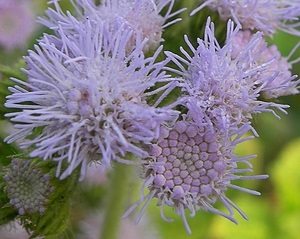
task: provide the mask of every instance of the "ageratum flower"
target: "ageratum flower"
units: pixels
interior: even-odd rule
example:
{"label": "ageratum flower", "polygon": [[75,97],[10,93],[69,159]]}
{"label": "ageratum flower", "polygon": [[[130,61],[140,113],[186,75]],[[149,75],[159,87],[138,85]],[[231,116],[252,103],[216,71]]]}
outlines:
{"label": "ageratum flower", "polygon": [[[266,84],[262,90],[261,95],[265,98],[269,99],[273,98],[277,98],[281,96],[293,94],[297,94],[298,92],[297,86],[300,80],[293,80],[297,77],[292,75],[291,71],[292,67],[292,64],[300,60],[289,61],[289,59],[293,53],[298,46],[297,45],[288,57],[283,57],[275,45],[270,46],[266,47],[257,60],[257,64],[263,64],[268,62],[267,67],[266,65],[265,74],[263,71],[262,74],[268,75],[273,73],[278,75],[274,79]],[[235,36],[233,40],[233,44],[232,59],[236,58],[237,56],[249,42],[252,36],[251,32],[248,30],[243,31],[239,31]],[[261,43],[256,45],[258,49],[266,42],[262,39]]]}
{"label": "ageratum flower", "polygon": [[[98,6],[91,0],[76,0],[75,6],[76,6],[79,21],[84,21],[89,20],[93,26],[93,28],[97,28],[100,21],[105,21],[109,26],[109,30],[112,32],[116,32],[121,26],[125,29],[129,29],[134,32],[128,45],[128,49],[130,52],[135,45],[137,35],[143,39],[147,37],[148,41],[143,50],[146,52],[150,49],[156,49],[162,40],[162,32],[164,28],[180,20],[178,19],[167,21],[185,9],[183,9],[172,13],[172,9],[174,4],[174,0],[157,0],[153,1],[145,0],[110,0],[104,1]],[[48,16],[48,19],[40,19],[40,22],[50,28],[56,30],[62,27],[65,31],[72,32],[74,24],[73,24],[76,19],[68,12],[65,14],[61,9],[57,0],[50,2],[54,4],[55,9],[49,8],[46,12]],[[162,17],[161,11],[167,7],[166,13]]]}
{"label": "ageratum flower", "polygon": [[[7,97],[6,107],[18,109],[17,112],[7,114],[15,124],[16,132],[7,137],[5,141],[10,143],[30,135],[30,139],[20,142],[21,148],[31,148],[30,156],[45,159],[51,159],[58,162],[57,175],[63,179],[72,173],[76,167],[81,166],[81,180],[85,173],[86,165],[94,160],[108,166],[113,159],[120,162],[133,163],[125,158],[127,154],[132,154],[138,157],[145,157],[149,154],[139,145],[143,143],[149,143],[158,138],[160,126],[176,119],[177,115],[175,111],[162,108],[155,108],[147,103],[148,97],[169,87],[173,84],[168,82],[168,76],[161,70],[166,62],[155,62],[161,48],[157,50],[153,57],[145,58],[141,50],[146,43],[146,40],[137,44],[134,51],[128,57],[126,53],[126,44],[132,33],[123,29],[111,35],[103,25],[95,29],[91,28],[73,41],[64,35],[64,31],[59,32],[60,43],[56,45],[52,43],[52,37],[46,35],[35,47],[35,51],[29,51],[29,56],[24,57],[28,67],[24,71],[28,77],[28,82],[23,82],[17,79],[12,79],[20,85],[9,88],[12,94]],[[151,91],[154,84],[165,82],[162,87]],[[61,172],[64,161],[68,166],[66,170]],[[61,44],[61,48],[56,47]]]}
{"label": "ageratum flower", "polygon": [[233,19],[236,24],[241,24],[243,29],[257,30],[262,31],[267,35],[273,35],[278,29],[294,35],[300,36],[300,31],[297,29],[300,25],[298,21],[300,14],[300,2],[296,0],[240,0],[236,1],[230,0],[203,0],[201,5],[199,7],[192,11],[191,16],[206,6],[218,12],[220,16],[223,20]]}
{"label": "ageratum flower", "polygon": [[26,213],[36,213],[34,212],[43,213],[45,210],[45,205],[47,202],[47,196],[54,190],[50,183],[50,175],[42,172],[42,170],[38,168],[33,165],[31,160],[14,159],[11,161],[11,165],[7,171],[4,177],[6,184],[6,191],[8,196],[10,200],[9,203],[17,209],[19,214],[23,215]]}
{"label": "ageratum flower", "polygon": [[[224,217],[235,223],[234,212],[232,209],[236,209],[246,220],[247,217],[237,205],[228,198],[225,194],[228,188],[236,189],[250,194],[259,195],[259,193],[233,184],[234,181],[243,179],[250,180],[267,178],[267,175],[241,176],[242,173],[252,172],[251,165],[248,159],[253,158],[253,156],[242,157],[240,158],[233,152],[237,144],[248,138],[241,138],[250,128],[248,123],[234,132],[225,134],[220,131],[212,125],[208,124],[199,124],[187,117],[186,119],[177,122],[173,128],[162,128],[158,144],[149,146],[150,157],[146,159],[143,168],[145,180],[142,186],[141,192],[148,188],[150,192],[145,196],[141,193],[140,200],[129,209],[124,216],[126,216],[142,203],[146,203],[137,218],[138,222],[150,201],[154,198],[158,199],[157,205],[161,206],[161,215],[164,220],[171,222],[173,220],[166,217],[164,213],[164,206],[168,206],[174,208],[181,217],[188,233],[191,233],[185,214],[185,209],[189,210],[193,217],[198,210],[210,211]],[[228,211],[228,214],[214,207],[214,204],[220,200]],[[245,163],[247,167],[239,168],[240,163]]]}
{"label": "ageratum flower", "polygon": [[7,50],[12,50],[21,47],[25,45],[28,39],[33,32],[35,26],[34,21],[34,15],[31,9],[31,7],[28,1],[10,0],[11,1],[4,0],[0,0],[0,46]]}
{"label": "ageratum flower", "polygon": [[[271,112],[278,117],[274,109],[285,112],[284,108],[289,106],[270,102],[266,102],[259,99],[261,93],[270,82],[274,81],[278,73],[273,71],[269,71],[268,66],[272,61],[272,59],[265,60],[261,56],[266,48],[266,44],[260,44],[263,40],[262,33],[258,32],[241,48],[239,53],[233,60],[232,55],[234,44],[234,39],[239,30],[239,27],[235,27],[232,21],[228,21],[227,37],[225,45],[221,47],[214,35],[214,26],[208,18],[205,32],[204,39],[198,39],[196,49],[190,42],[185,35],[185,40],[189,48],[189,54],[182,46],[180,49],[185,58],[171,52],[166,52],[167,56],[177,65],[177,68],[165,68],[181,77],[181,83],[179,84],[182,88],[183,93],[180,97],[181,104],[186,105],[190,108],[193,107],[197,113],[194,117],[195,122],[199,118],[198,114],[205,112],[205,121],[211,121],[215,126],[221,130],[228,130],[235,129],[247,123],[251,120],[253,114],[264,112]],[[285,80],[290,81],[294,77],[287,76]]]}

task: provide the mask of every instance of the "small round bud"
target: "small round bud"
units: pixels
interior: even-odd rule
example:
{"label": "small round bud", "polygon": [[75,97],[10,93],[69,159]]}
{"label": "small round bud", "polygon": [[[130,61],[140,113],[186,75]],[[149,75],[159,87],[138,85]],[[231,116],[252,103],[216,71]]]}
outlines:
{"label": "small round bud", "polygon": [[53,190],[50,180],[50,175],[43,172],[42,169],[36,168],[35,167],[30,160],[16,159],[16,158],[12,160],[11,165],[8,169],[4,179],[6,183],[6,190],[7,194],[10,199],[9,203],[17,209],[20,215],[23,215],[27,213],[33,213],[37,212],[40,213],[44,212],[45,208],[44,206],[47,201],[47,197]]}

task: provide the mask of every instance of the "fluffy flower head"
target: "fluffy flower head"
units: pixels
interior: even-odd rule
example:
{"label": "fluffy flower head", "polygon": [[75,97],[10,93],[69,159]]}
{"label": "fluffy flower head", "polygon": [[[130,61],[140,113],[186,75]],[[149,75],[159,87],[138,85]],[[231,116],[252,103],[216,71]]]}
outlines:
{"label": "fluffy flower head", "polygon": [[[292,68],[292,62],[288,62],[291,55],[287,57],[283,57],[279,51],[276,45],[272,45],[265,48],[262,52],[260,56],[257,60],[257,64],[262,64],[267,63],[265,73],[261,73],[267,75],[273,73],[278,75],[274,79],[266,84],[262,90],[261,95],[265,98],[270,99],[279,97],[284,95],[297,94],[298,92],[297,86],[300,80],[294,80],[296,76],[292,76],[291,70]],[[232,57],[234,60],[237,56],[249,42],[252,36],[251,32],[248,30],[243,31],[239,31],[233,39],[233,46]],[[257,44],[257,50],[265,43],[263,38],[261,42]],[[298,47],[297,45],[291,53]]]}
{"label": "fluffy flower head", "polygon": [[[210,121],[221,130],[230,130],[249,122],[253,114],[263,112],[272,112],[276,115],[272,108],[276,108],[283,111],[286,106],[270,102],[261,101],[259,97],[264,87],[274,80],[278,73],[267,69],[272,59],[265,60],[260,56],[266,47],[266,43],[262,44],[263,38],[262,33],[257,32],[241,50],[236,58],[232,58],[235,36],[239,31],[239,27],[235,28],[232,21],[228,21],[227,37],[225,45],[221,47],[214,35],[214,26],[208,19],[204,39],[198,39],[198,44],[196,48],[191,44],[187,37],[184,38],[192,54],[188,53],[184,48],[180,49],[185,58],[170,52],[166,53],[169,57],[179,68],[167,68],[182,77],[180,85],[182,87],[183,93],[179,100],[184,105],[191,110],[191,114],[194,114],[194,120],[197,121],[199,117],[198,114],[205,114],[204,118],[206,122]],[[294,77],[287,76],[286,81],[292,80]]]}
{"label": "fluffy flower head", "polygon": [[25,45],[28,39],[33,31],[35,26],[34,21],[34,15],[30,7],[31,7],[28,1],[10,0],[11,1],[4,0],[0,0],[0,46],[1,46],[8,50],[11,50]]}
{"label": "fluffy flower head", "polygon": [[[234,222],[232,207],[235,208],[244,218],[248,218],[225,194],[227,188],[232,188],[257,195],[259,195],[258,192],[249,190],[232,184],[232,181],[240,179],[262,179],[267,177],[265,175],[249,176],[241,176],[240,173],[251,172],[251,164],[247,161],[252,156],[240,158],[232,152],[238,142],[242,141],[240,137],[249,129],[249,125],[246,125],[237,131],[235,139],[231,141],[229,137],[221,133],[210,126],[199,125],[192,121],[183,120],[176,123],[174,127],[170,129],[164,128],[161,132],[157,145],[153,145],[149,147],[150,156],[146,161],[144,165],[145,180],[141,192],[145,188],[149,188],[149,193],[147,196],[141,195],[140,200],[129,209],[125,216],[128,214],[140,204],[146,201],[146,205],[154,198],[158,198],[158,203],[162,208],[161,212],[162,218],[168,221],[173,221],[164,215],[163,206],[173,207],[182,218],[186,229],[189,233],[191,232],[185,216],[185,209],[189,210],[192,217],[200,209],[218,214]],[[217,209],[213,206],[219,199],[225,206],[229,213],[225,213]],[[238,162],[243,162],[247,164],[249,168],[245,169],[238,169]],[[143,209],[138,216],[137,221],[142,215]]]}
{"label": "fluffy flower head", "polygon": [[[174,111],[153,107],[147,104],[146,100],[152,93],[149,88],[158,82],[165,82],[167,77],[161,70],[165,62],[154,63],[157,55],[161,49],[159,49],[153,57],[145,58],[141,50],[146,41],[141,42],[129,56],[126,55],[126,43],[130,38],[131,32],[121,30],[114,34],[109,34],[103,25],[100,32],[89,30],[83,27],[81,37],[73,39],[65,36],[62,31],[60,38],[55,40],[64,39],[58,44],[52,44],[54,38],[45,36],[36,47],[36,52],[31,51],[29,56],[25,57],[28,69],[24,71],[28,76],[28,82],[15,81],[23,85],[10,88],[13,94],[7,97],[6,107],[20,109],[20,112],[8,114],[16,124],[17,131],[6,139],[9,143],[33,133],[36,128],[42,128],[40,134],[32,139],[20,143],[23,148],[34,146],[31,156],[46,159],[50,158],[59,162],[57,173],[60,174],[60,168],[65,159],[69,165],[66,171],[62,174],[61,178],[68,176],[77,166],[82,165],[82,176],[84,176],[86,165],[92,160],[97,160],[108,166],[112,159],[123,162],[126,154],[131,153],[142,158],[148,154],[138,145],[142,142],[150,142],[158,137],[160,125],[169,120],[173,120],[175,116]],[[62,45],[62,49],[57,49],[57,45]],[[164,87],[169,86],[168,82]]]}
{"label": "fluffy flower head", "polygon": [[297,29],[300,23],[295,23],[298,19],[300,15],[300,2],[297,0],[293,0],[289,1],[285,0],[240,0],[236,1],[230,0],[204,0],[202,4],[190,14],[194,14],[204,7],[207,6],[212,9],[219,12],[220,17],[224,20],[233,19],[236,24],[241,24],[243,29],[258,30],[263,32],[267,35],[272,35],[278,30],[282,30],[291,34],[298,35],[299,37],[300,33]]}
{"label": "fluffy flower head", "polygon": [[[112,0],[102,1],[99,6],[95,5],[94,1],[88,0],[76,0],[75,3],[78,14],[80,16],[78,21],[84,21],[89,20],[93,26],[93,28],[98,28],[99,22],[103,21],[107,23],[111,32],[116,32],[120,27],[131,30],[133,33],[130,40],[128,43],[128,51],[131,51],[135,45],[137,35],[143,39],[147,38],[148,40],[143,49],[145,52],[151,49],[156,49],[162,40],[162,34],[163,28],[181,19],[176,19],[170,22],[166,22],[175,15],[182,11],[182,10],[172,13],[172,8],[174,4],[174,0]],[[65,31],[71,32],[73,29],[72,25],[76,20],[70,13],[64,14],[56,0],[54,2],[55,10],[49,8],[47,12],[49,19],[40,19],[41,23],[55,30],[59,28],[59,24]],[[160,13],[164,8],[168,8],[166,13],[163,17]]]}

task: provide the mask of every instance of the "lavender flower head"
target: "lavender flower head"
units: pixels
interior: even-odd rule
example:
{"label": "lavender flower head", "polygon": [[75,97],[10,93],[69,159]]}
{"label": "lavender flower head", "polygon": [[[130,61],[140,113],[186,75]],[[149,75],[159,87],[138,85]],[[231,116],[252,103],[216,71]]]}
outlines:
{"label": "lavender flower head", "polygon": [[34,20],[34,15],[31,9],[30,3],[28,1],[16,0],[0,0],[0,46],[8,50],[12,50],[24,46],[32,33],[35,27]]}
{"label": "lavender flower head", "polygon": [[[184,120],[178,121],[173,128],[162,128],[158,144],[149,146],[150,157],[146,159],[143,168],[145,181],[142,186],[140,200],[131,207],[124,215],[125,217],[141,204],[145,203],[136,220],[139,221],[146,208],[150,201],[154,198],[158,199],[157,205],[161,206],[161,215],[164,220],[169,222],[173,221],[165,216],[163,207],[168,206],[174,208],[181,217],[188,233],[191,233],[185,214],[185,209],[189,210],[193,217],[198,210],[203,210],[212,212],[222,216],[235,223],[233,208],[235,209],[246,219],[248,218],[225,194],[228,188],[236,189],[250,194],[259,195],[259,193],[233,184],[232,181],[244,179],[246,180],[263,179],[267,178],[267,175],[244,176],[239,174],[252,172],[251,163],[247,160],[255,156],[249,156],[240,158],[233,152],[237,144],[250,138],[241,138],[251,127],[247,124],[228,135],[221,132],[212,125],[206,124],[199,124],[195,122],[188,117]],[[229,213],[222,212],[213,206],[219,200],[222,201]],[[241,169],[237,168],[240,163],[245,163],[248,167]],[[143,193],[145,188],[149,188],[149,193],[145,197]]]}
{"label": "lavender flower head", "polygon": [[[268,70],[268,65],[272,63],[272,59],[266,60],[260,56],[266,48],[266,44],[260,44],[263,40],[263,35],[259,32],[253,35],[247,44],[243,46],[236,58],[232,59],[232,54],[234,46],[234,39],[240,28],[235,26],[232,21],[228,21],[227,36],[225,45],[221,47],[214,35],[214,26],[208,18],[204,39],[198,39],[198,45],[196,48],[191,44],[185,35],[185,40],[192,54],[190,55],[182,46],[180,49],[185,58],[170,52],[166,52],[167,56],[177,65],[178,69],[172,68],[165,68],[182,77],[179,84],[183,92],[179,99],[182,104],[194,109],[195,114],[194,120],[199,122],[198,118],[213,122],[214,125],[221,130],[230,130],[243,125],[251,120],[253,114],[264,112],[271,112],[278,117],[274,109],[285,112],[284,108],[289,106],[270,102],[266,102],[259,99],[261,93],[269,83],[273,81],[279,73]],[[295,78],[288,75],[283,82],[291,81]],[[205,112],[204,118],[197,115],[202,114]],[[282,88],[280,84],[277,88]]]}
{"label": "lavender flower head", "polygon": [[[138,222],[149,203],[154,198],[158,198],[158,205],[162,207],[161,213],[163,220],[172,221],[164,216],[163,206],[173,207],[182,218],[187,232],[191,232],[185,216],[185,209],[189,210],[192,216],[200,209],[218,214],[235,222],[233,209],[236,209],[246,220],[246,216],[226,195],[227,188],[232,188],[256,195],[260,193],[235,185],[233,181],[243,179],[247,180],[266,179],[267,175],[259,175],[247,176],[241,174],[252,172],[251,164],[248,160],[255,156],[240,157],[233,152],[238,144],[254,137],[245,135],[250,130],[257,136],[250,122],[252,114],[264,111],[273,111],[269,107],[275,107],[282,111],[285,106],[259,101],[257,98],[262,87],[273,75],[264,76],[260,79],[261,73],[265,69],[263,65],[257,65],[257,54],[255,46],[262,41],[262,34],[258,33],[250,41],[236,59],[232,59],[232,40],[240,28],[234,28],[233,22],[228,21],[227,42],[222,48],[214,36],[214,26],[208,18],[204,40],[198,39],[198,47],[195,49],[186,37],[185,39],[192,53],[192,57],[181,47],[181,51],[187,59],[170,52],[166,52],[167,56],[177,65],[178,69],[166,67],[164,68],[180,76],[177,86],[182,88],[182,94],[173,106],[179,106],[185,111],[173,127],[163,127],[156,145],[148,145],[150,157],[145,158],[143,166],[144,180],[141,190],[140,200],[131,207],[123,216],[128,215],[141,204],[145,203],[137,218]],[[219,210],[213,206],[218,200],[223,203],[228,213]],[[143,193],[145,188],[150,189],[146,197]],[[247,167],[239,168],[244,163]]]}
{"label": "lavender flower head", "polygon": [[241,24],[243,29],[258,30],[263,32],[267,35],[273,35],[278,29],[294,35],[300,36],[300,31],[297,29],[300,25],[297,21],[300,15],[300,2],[296,0],[240,0],[236,1],[228,0],[203,0],[201,5],[199,7],[192,11],[191,16],[206,6],[218,12],[220,16],[223,20],[233,19],[236,24]]}
{"label": "lavender flower head", "polygon": [[[299,93],[297,85],[299,84],[299,80],[292,80],[296,78],[292,75],[291,71],[292,67],[292,64],[300,60],[289,61],[289,59],[292,55],[295,50],[296,50],[298,46],[297,44],[288,57],[283,57],[279,51],[276,45],[272,45],[265,48],[257,60],[258,64],[263,64],[268,62],[265,71],[266,75],[273,73],[278,75],[271,81],[266,84],[262,90],[261,94],[265,99],[277,98],[281,96]],[[248,44],[253,34],[248,30],[243,31],[239,31],[235,36],[233,40],[233,45],[232,58],[235,59],[239,53],[243,50],[244,46]],[[262,39],[261,43],[256,45],[258,49],[266,42]]]}
{"label": "lavender flower head", "polygon": [[[5,139],[9,143],[32,134],[33,138],[20,142],[21,148],[34,147],[29,156],[45,159],[51,159],[58,162],[57,174],[62,179],[70,175],[76,167],[81,166],[81,180],[83,177],[88,163],[94,160],[108,166],[112,160],[129,163],[134,163],[125,159],[127,154],[132,154],[138,157],[145,157],[149,154],[139,145],[143,143],[149,143],[158,138],[160,126],[165,123],[176,119],[177,115],[176,111],[160,108],[156,108],[146,103],[148,97],[169,87],[168,76],[161,70],[166,62],[154,62],[161,49],[157,50],[153,57],[145,58],[142,49],[147,40],[140,42],[128,57],[126,53],[126,45],[133,33],[122,29],[111,35],[103,24],[98,30],[82,28],[84,32],[78,37],[70,38],[64,35],[64,31],[59,32],[62,48],[58,49],[52,42],[53,38],[46,35],[35,48],[36,52],[31,51],[25,59],[28,69],[23,71],[28,75],[28,82],[23,82],[17,79],[12,80],[21,85],[9,88],[12,94],[7,97],[6,107],[19,109],[18,112],[6,114],[15,124],[17,131]],[[166,82],[163,87],[151,92],[150,88],[159,82]],[[67,162],[68,168],[62,173],[63,162]],[[38,136],[33,133],[38,129],[42,129]]]}
{"label": "lavender flower head", "polygon": [[[135,45],[137,34],[143,39],[147,37],[148,41],[142,49],[146,52],[152,49],[156,49],[162,41],[162,32],[164,28],[182,19],[177,19],[167,22],[171,18],[185,9],[172,13],[172,8],[174,4],[174,0],[157,0],[153,1],[145,0],[111,0],[103,1],[99,6],[95,5],[94,1],[88,0],[76,0],[75,6],[77,10],[79,21],[89,20],[95,29],[97,28],[99,22],[104,21],[109,25],[109,30],[112,32],[116,32],[121,27],[134,31],[129,44],[128,42],[128,51],[130,52]],[[59,28],[59,25],[66,31],[72,32],[73,21],[77,21],[68,11],[65,15],[58,4],[58,0],[50,2],[54,4],[55,9],[49,8],[46,12],[49,19],[40,19],[40,22],[50,28],[55,30]],[[166,13],[163,17],[160,13],[164,8],[168,8]]]}

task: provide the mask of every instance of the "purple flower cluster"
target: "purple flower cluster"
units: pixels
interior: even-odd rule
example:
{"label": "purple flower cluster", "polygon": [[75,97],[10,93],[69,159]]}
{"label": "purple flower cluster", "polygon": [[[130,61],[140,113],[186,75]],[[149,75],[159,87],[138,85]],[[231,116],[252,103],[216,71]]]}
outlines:
{"label": "purple flower cluster", "polygon": [[[296,92],[297,81],[293,81],[296,77],[289,74],[281,81],[277,80],[278,74],[270,70],[273,60],[263,58],[267,45],[263,43],[263,33],[256,33],[237,51],[234,47],[240,32],[240,27],[235,27],[232,21],[228,21],[227,37],[225,46],[220,45],[214,34],[214,25],[208,18],[204,39],[199,39],[195,48],[185,35],[185,39],[190,51],[180,48],[184,57],[178,55],[171,52],[164,52],[176,67],[165,67],[165,69],[177,75],[178,85],[181,89],[181,94],[172,106],[175,107],[179,105],[186,110],[180,115],[182,119],[178,121],[171,127],[162,129],[156,145],[149,145],[150,157],[144,162],[145,183],[142,187],[147,187],[151,189],[147,196],[141,195],[140,200],[129,209],[126,215],[145,201],[145,206],[153,198],[158,198],[158,204],[174,207],[183,220],[187,231],[191,232],[185,217],[184,209],[188,209],[193,216],[197,210],[201,209],[219,214],[235,222],[232,208],[236,209],[245,219],[245,215],[225,194],[227,188],[233,188],[259,196],[258,192],[236,186],[231,182],[240,179],[265,179],[268,175],[242,176],[243,173],[253,172],[249,160],[254,156],[239,157],[234,152],[236,145],[253,137],[245,136],[249,130],[256,136],[258,136],[255,130],[251,125],[251,120],[254,114],[265,112],[270,112],[279,117],[275,111],[284,111],[287,106],[264,100],[260,97],[274,81],[280,82],[273,86],[273,91],[285,89],[287,83]],[[228,214],[220,211],[212,206],[218,200],[222,202],[228,210]],[[246,163],[247,168],[239,169],[239,163]],[[162,217],[169,221],[165,216],[162,210]],[[141,218],[142,210],[137,219]],[[192,52],[191,56],[188,52]]]}
{"label": "purple flower cluster", "polygon": [[[258,136],[251,123],[253,115],[268,111],[278,117],[277,112],[284,112],[288,106],[269,101],[280,96],[298,93],[297,87],[299,80],[290,73],[291,65],[287,59],[282,57],[275,46],[267,46],[263,35],[285,27],[290,33],[295,25],[285,24],[284,20],[294,20],[294,16],[298,15],[295,2],[274,12],[276,23],[265,25],[270,20],[264,12],[259,19],[257,14],[262,14],[262,7],[278,8],[274,1],[267,1],[263,5],[253,0],[254,5],[243,3],[232,5],[230,1],[206,1],[199,9],[206,5],[216,9],[224,7],[221,17],[228,19],[230,13],[237,24],[228,20],[225,44],[221,44],[215,36],[215,27],[209,18],[206,23],[204,37],[197,40],[197,46],[193,46],[188,37],[184,37],[188,49],[180,47],[181,55],[168,51],[162,52],[163,30],[180,19],[171,19],[183,10],[172,11],[175,0],[107,0],[97,6],[92,0],[77,0],[74,4],[78,16],[63,12],[57,0],[53,0],[54,9],[47,9],[48,19],[39,18],[40,22],[54,31],[53,35],[44,35],[25,59],[28,68],[23,70],[29,79],[25,82],[13,78],[18,85],[9,88],[12,94],[7,97],[6,107],[18,110],[7,115],[15,125],[16,131],[5,139],[9,143],[20,140],[20,148],[30,150],[30,156],[57,161],[57,176],[64,179],[79,167],[83,179],[88,163],[97,162],[109,167],[112,162],[138,164],[143,170],[141,177],[143,181],[140,198],[123,216],[128,215],[141,204],[145,204],[137,217],[138,222],[151,199],[157,198],[159,205],[173,207],[182,218],[187,232],[191,232],[185,216],[185,209],[189,210],[192,216],[200,209],[218,214],[235,222],[233,209],[237,210],[243,217],[248,218],[226,195],[227,188],[231,188],[259,196],[258,192],[235,185],[233,181],[265,179],[267,175],[249,175],[252,171],[251,163],[252,155],[241,157],[235,153],[236,146],[240,143]],[[244,19],[251,9],[255,9],[249,25],[244,25]],[[213,206],[220,200],[228,211],[224,212]],[[294,12],[290,19],[283,18],[288,11]],[[259,29],[264,32],[251,33],[248,29]],[[181,91],[177,98],[173,92],[175,88]],[[162,218],[171,222],[161,210]],[[240,6],[244,11],[234,12]],[[150,192],[144,196],[144,189]]]}
{"label": "purple flower cluster", "polygon": [[300,2],[297,0],[236,0],[238,1],[230,0],[202,0],[202,4],[191,12],[191,15],[193,15],[202,9],[207,6],[213,10],[218,12],[220,16],[224,20],[233,19],[236,24],[240,24],[244,29],[257,30],[264,32],[267,35],[273,35],[276,31],[281,30],[294,35],[300,36],[300,31],[297,29],[300,25],[297,21],[300,14]]}
{"label": "purple flower cluster", "polygon": [[25,46],[26,42],[33,32],[35,28],[34,20],[35,16],[31,8],[32,7],[29,1],[17,0],[9,0],[11,1],[4,0],[0,0],[0,47],[2,47],[6,50],[13,50],[17,48]]}
{"label": "purple flower cluster", "polygon": [[[253,47],[256,48],[256,53],[262,51],[257,60],[257,64],[265,64],[265,68],[262,74],[267,76],[273,73],[275,75],[264,86],[261,91],[261,95],[266,99],[277,98],[281,96],[293,94],[297,94],[298,92],[297,86],[299,81],[295,80],[297,76],[292,76],[291,71],[292,67],[292,63],[289,59],[289,57],[283,57],[279,51],[276,45],[272,45],[267,47],[261,48],[265,43],[265,40],[263,39],[260,41],[262,42]],[[243,50],[244,46],[248,44],[252,36],[251,32],[248,30],[240,30],[236,35],[233,40],[232,46],[233,44],[232,59],[238,57],[238,53]]]}
{"label": "purple flower cluster", "polygon": [[[174,5],[174,0],[136,0],[132,1],[124,0],[108,0],[98,6],[94,2],[93,0],[76,0],[76,8],[78,16],[76,19],[70,13],[64,14],[60,7],[57,0],[51,2],[53,2],[55,9],[48,9],[46,12],[48,16],[48,19],[40,18],[39,21],[44,25],[56,31],[60,29],[73,35],[77,24],[74,27],[74,22],[89,22],[91,28],[97,29],[99,22],[105,22],[108,28],[111,33],[117,32],[120,28],[129,30],[133,33],[126,45],[127,50],[130,51],[135,48],[137,38],[148,39],[143,50],[146,52],[152,49],[156,49],[162,41],[162,30],[166,27],[179,21],[179,18],[167,22],[167,20],[175,16],[185,9],[174,12],[171,11]],[[162,16],[160,12],[167,7],[166,13]]]}
{"label": "purple flower cluster", "polygon": [[[28,81],[24,82],[14,79],[20,86],[10,88],[13,94],[7,97],[6,107],[21,109],[21,111],[7,114],[16,125],[17,131],[5,139],[9,143],[31,134],[38,127],[42,128],[41,133],[32,139],[20,142],[21,148],[27,148],[35,146],[30,155],[36,157],[53,160],[58,162],[57,176],[64,178],[72,173],[75,168],[81,165],[81,174],[84,178],[86,166],[90,161],[96,160],[108,166],[111,160],[132,163],[124,158],[129,153],[142,158],[147,156],[147,152],[142,148],[141,144],[149,143],[158,138],[160,125],[176,120],[178,113],[174,110],[156,107],[147,104],[148,97],[174,85],[161,69],[165,66],[166,61],[156,62],[156,57],[161,52],[161,47],[157,49],[153,56],[146,58],[142,50],[147,42],[147,38],[136,41],[134,50],[128,53],[127,47],[134,32],[121,27],[117,32],[110,32],[106,23],[99,20],[97,28],[93,27],[90,20],[74,22],[72,35],[62,29],[58,30],[56,36],[45,35],[35,47],[35,51],[29,51],[29,56],[25,57],[27,68],[24,72],[28,75]],[[162,88],[151,90],[157,83],[165,83]],[[62,165],[65,160],[69,163],[65,171],[61,172]]]}

